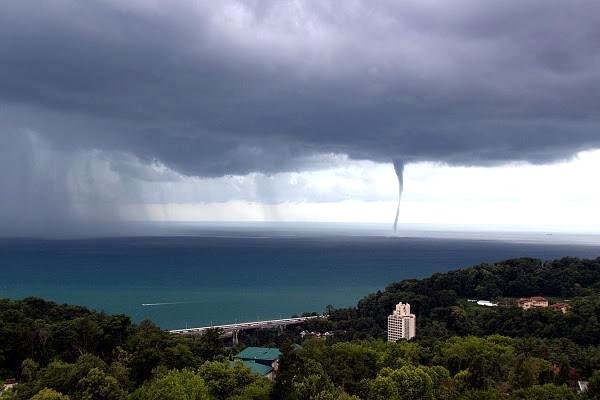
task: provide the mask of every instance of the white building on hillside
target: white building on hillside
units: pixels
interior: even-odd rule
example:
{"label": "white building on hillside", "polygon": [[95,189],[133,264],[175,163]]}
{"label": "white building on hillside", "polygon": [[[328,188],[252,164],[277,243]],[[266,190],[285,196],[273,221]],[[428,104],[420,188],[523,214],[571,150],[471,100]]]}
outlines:
{"label": "white building on hillside", "polygon": [[395,342],[401,339],[410,339],[416,336],[416,316],[410,313],[410,304],[401,302],[397,304],[395,309],[392,314],[388,316],[388,342]]}

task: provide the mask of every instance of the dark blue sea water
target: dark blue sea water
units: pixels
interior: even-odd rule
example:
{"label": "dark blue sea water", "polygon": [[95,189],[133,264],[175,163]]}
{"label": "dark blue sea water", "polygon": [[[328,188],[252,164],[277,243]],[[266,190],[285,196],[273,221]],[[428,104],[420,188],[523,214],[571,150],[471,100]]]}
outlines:
{"label": "dark blue sea water", "polygon": [[149,317],[164,328],[178,328],[230,322],[272,318],[310,311],[321,312],[329,304],[339,307],[354,305],[362,296],[387,286],[390,282],[415,277],[424,277],[436,272],[514,257],[527,256],[549,259],[567,256],[600,257],[600,246],[596,244],[561,243],[538,241],[521,241],[405,237],[324,235],[303,235],[227,234],[213,232],[206,235],[64,240],[0,239],[0,297],[18,298],[37,296],[61,302],[83,305],[110,313],[126,313],[136,321]]}

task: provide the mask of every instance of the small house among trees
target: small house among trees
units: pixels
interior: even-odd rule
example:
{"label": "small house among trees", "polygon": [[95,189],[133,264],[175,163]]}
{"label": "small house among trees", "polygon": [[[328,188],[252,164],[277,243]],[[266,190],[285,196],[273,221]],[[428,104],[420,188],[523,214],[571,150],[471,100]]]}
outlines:
{"label": "small house among trees", "polygon": [[545,308],[549,306],[549,302],[547,298],[540,296],[533,296],[535,297],[524,298],[520,298],[517,303],[519,307],[525,310],[532,308]]}

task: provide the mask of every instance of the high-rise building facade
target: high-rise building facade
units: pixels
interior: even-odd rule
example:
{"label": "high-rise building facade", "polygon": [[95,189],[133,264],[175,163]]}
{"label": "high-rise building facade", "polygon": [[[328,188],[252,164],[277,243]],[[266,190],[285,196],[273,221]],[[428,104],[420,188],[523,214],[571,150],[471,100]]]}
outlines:
{"label": "high-rise building facade", "polygon": [[401,339],[405,339],[407,340],[416,336],[416,316],[410,312],[410,304],[401,302],[397,304],[395,309],[392,314],[388,316],[388,342],[395,342]]}

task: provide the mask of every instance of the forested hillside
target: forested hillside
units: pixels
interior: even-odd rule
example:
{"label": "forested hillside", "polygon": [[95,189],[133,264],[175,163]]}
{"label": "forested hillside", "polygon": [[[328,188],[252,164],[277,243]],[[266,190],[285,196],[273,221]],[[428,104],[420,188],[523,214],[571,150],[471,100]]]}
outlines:
{"label": "forested hillside", "polygon": [[[417,323],[420,337],[429,336],[440,338],[456,335],[475,335],[480,336],[498,334],[516,337],[567,338],[581,345],[600,345],[600,259],[588,260],[569,258],[542,263],[538,260],[523,258],[492,264],[485,264],[446,273],[439,273],[423,280],[407,280],[389,285],[385,290],[367,296],[360,300],[357,308],[330,310],[330,329],[346,330],[346,339],[372,337],[384,338],[387,318],[396,303],[401,301],[410,303],[414,313],[418,315]],[[553,301],[568,300],[572,309],[565,316],[549,309],[533,309],[526,312],[516,307],[481,307],[469,303],[466,299],[482,299],[498,301],[502,305],[513,305],[516,298],[536,295],[548,296]]]}
{"label": "forested hillside", "polygon": [[[281,334],[275,330],[263,330],[241,336],[243,343],[234,348],[226,346],[216,330],[198,338],[169,335],[148,321],[135,325],[125,316],[111,316],[74,306],[56,304],[33,298],[18,301],[0,300],[0,378],[17,378],[16,391],[5,391],[1,398],[30,399],[262,399],[550,399],[600,399],[600,259],[588,260],[566,258],[542,264],[539,260],[520,259],[472,267],[417,280],[404,280],[362,299],[355,308],[343,309],[328,308],[328,319],[315,320]],[[242,347],[249,344],[279,346],[283,354],[275,382],[252,374],[248,368],[228,361]],[[417,318],[417,337],[409,342],[385,343],[386,317],[399,301],[409,302]],[[516,298],[541,294],[554,302],[568,302],[569,310],[565,313],[547,308],[523,310],[515,306]],[[299,330],[334,333],[327,338],[299,337]],[[498,307],[481,307],[468,299],[484,299],[498,302]],[[577,381],[589,381],[589,389],[584,395],[577,392]]]}

